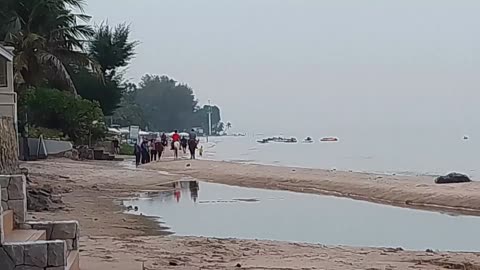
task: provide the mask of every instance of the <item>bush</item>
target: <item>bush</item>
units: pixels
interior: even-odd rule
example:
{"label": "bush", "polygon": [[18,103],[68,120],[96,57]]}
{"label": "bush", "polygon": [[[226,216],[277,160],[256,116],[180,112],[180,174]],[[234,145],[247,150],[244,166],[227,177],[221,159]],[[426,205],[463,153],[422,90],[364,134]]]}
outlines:
{"label": "bush", "polygon": [[62,131],[55,129],[46,128],[42,127],[30,127],[29,130],[29,137],[33,138],[37,138],[41,135],[43,135],[44,139],[61,139],[59,140],[65,139],[69,139],[67,138],[66,138]]}
{"label": "bush", "polygon": [[105,137],[105,126],[103,122],[103,113],[98,103],[76,97],[69,93],[53,89],[43,88],[39,88],[32,91],[28,94],[26,103],[28,108],[29,122],[37,126],[45,127],[51,129],[56,129],[61,131],[76,143],[88,143],[90,136],[93,141]]}
{"label": "bush", "polygon": [[134,146],[133,145],[125,144],[121,144],[120,147],[120,155],[133,155],[134,150]]}

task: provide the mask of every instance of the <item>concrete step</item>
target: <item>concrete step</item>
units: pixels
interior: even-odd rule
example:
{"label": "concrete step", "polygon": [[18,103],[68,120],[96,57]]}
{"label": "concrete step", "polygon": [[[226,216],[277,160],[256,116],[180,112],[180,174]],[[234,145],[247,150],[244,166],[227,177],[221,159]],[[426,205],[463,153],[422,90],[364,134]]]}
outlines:
{"label": "concrete step", "polygon": [[5,241],[6,243],[17,242],[29,242],[33,241],[46,240],[46,232],[43,230],[14,230],[9,233],[5,235]]}
{"label": "concrete step", "polygon": [[69,251],[67,259],[67,265],[65,269],[68,270],[80,270],[79,257],[79,251],[77,250],[73,250]]}
{"label": "concrete step", "polygon": [[12,210],[7,210],[2,212],[3,225],[3,230],[5,235],[7,235],[11,233],[13,231],[14,227],[14,215]]}

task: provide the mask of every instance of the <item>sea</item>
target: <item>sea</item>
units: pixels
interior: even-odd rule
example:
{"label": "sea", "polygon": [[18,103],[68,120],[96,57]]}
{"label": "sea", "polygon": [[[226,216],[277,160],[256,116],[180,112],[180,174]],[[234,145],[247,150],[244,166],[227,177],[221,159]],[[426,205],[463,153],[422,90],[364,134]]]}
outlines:
{"label": "sea", "polygon": [[[205,150],[204,159],[256,164],[263,164],[279,166],[291,166],[295,167],[388,174],[407,175],[413,176],[420,175],[429,175],[433,177],[453,172],[465,173],[472,178],[480,178],[480,142],[473,136],[446,129],[435,132],[426,133],[413,130],[409,132],[390,130],[386,132],[376,133],[371,132],[350,134],[310,134],[303,132],[284,134],[280,133],[274,134],[249,133],[244,136],[230,136],[210,137],[207,144],[206,137],[202,139]],[[273,136],[292,137],[297,138],[298,143],[282,143],[272,142],[263,144],[256,141]],[[320,138],[329,136],[338,137],[338,142],[321,142]],[[313,143],[304,143],[303,140],[308,137],[313,138]]]}

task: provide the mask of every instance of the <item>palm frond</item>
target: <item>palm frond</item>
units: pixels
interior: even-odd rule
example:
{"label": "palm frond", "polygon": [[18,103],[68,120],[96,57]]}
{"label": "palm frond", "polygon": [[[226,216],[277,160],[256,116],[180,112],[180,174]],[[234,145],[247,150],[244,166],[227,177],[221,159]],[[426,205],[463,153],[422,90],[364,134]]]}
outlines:
{"label": "palm frond", "polygon": [[56,76],[65,82],[69,87],[71,92],[76,96],[77,96],[77,92],[75,86],[71,77],[68,71],[64,65],[61,60],[54,55],[48,52],[44,51],[40,51],[36,53],[37,60],[39,64],[42,64],[49,67],[54,71]]}

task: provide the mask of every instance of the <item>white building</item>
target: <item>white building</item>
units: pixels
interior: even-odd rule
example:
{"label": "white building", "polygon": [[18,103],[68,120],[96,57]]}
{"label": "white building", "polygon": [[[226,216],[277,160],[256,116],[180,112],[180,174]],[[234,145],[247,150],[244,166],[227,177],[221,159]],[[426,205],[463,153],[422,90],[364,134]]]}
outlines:
{"label": "white building", "polygon": [[6,47],[0,45],[0,116],[12,117],[17,124],[17,101],[16,94],[14,90],[13,58],[14,56],[12,52],[14,48]]}

